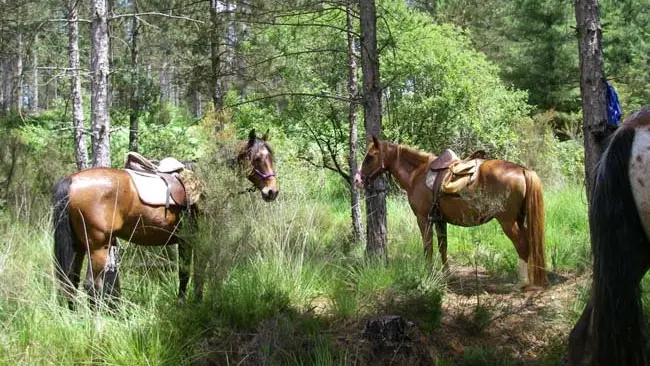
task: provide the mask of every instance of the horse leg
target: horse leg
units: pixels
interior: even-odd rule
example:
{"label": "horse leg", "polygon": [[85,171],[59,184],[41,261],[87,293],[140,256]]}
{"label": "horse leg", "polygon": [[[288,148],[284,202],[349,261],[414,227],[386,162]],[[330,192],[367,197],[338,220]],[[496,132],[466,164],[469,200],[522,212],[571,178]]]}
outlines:
{"label": "horse leg", "polygon": [[569,335],[568,343],[567,366],[580,365],[587,365],[592,364],[593,347],[592,344],[593,331],[592,327],[593,313],[593,301],[590,297],[589,301],[579,319],[571,331]]}
{"label": "horse leg", "polygon": [[70,310],[75,310],[76,306],[75,297],[76,293],[80,280],[80,275],[84,259],[84,252],[76,252],[70,271],[68,275],[69,282],[64,284],[64,292],[67,299],[68,306]]}
{"label": "horse leg", "polygon": [[87,275],[85,283],[85,286],[90,298],[91,308],[97,310],[99,305],[99,301],[101,297],[103,288],[105,270],[107,265],[109,253],[109,246],[106,245],[98,249],[92,250],[89,254],[89,264],[87,270]]}
{"label": "horse leg", "polygon": [[520,227],[516,221],[503,220],[499,219],[499,222],[505,234],[512,242],[517,252],[519,259],[519,275],[520,281],[526,284],[528,281],[528,263],[529,249],[524,237],[521,233]]}
{"label": "horse leg", "polygon": [[426,260],[430,263],[432,262],[432,251],[433,253],[432,247],[433,237],[431,227],[431,223],[426,215],[424,216],[417,216],[418,225],[422,235],[424,252]]}
{"label": "horse leg", "polygon": [[107,267],[104,274],[104,291],[107,296],[109,306],[114,310],[117,309],[121,295],[121,288],[119,274],[119,262],[118,253],[119,245],[116,238],[113,236],[109,250]]}
{"label": "horse leg", "polygon": [[435,224],[438,246],[439,252],[441,256],[443,265],[443,269],[445,273],[449,273],[449,268],[447,254],[447,223],[443,221],[436,221]]}
{"label": "horse leg", "polygon": [[186,298],[187,285],[189,281],[193,250],[189,243],[181,240],[178,244],[178,253],[179,261],[178,266],[179,280],[178,303],[184,305]]}

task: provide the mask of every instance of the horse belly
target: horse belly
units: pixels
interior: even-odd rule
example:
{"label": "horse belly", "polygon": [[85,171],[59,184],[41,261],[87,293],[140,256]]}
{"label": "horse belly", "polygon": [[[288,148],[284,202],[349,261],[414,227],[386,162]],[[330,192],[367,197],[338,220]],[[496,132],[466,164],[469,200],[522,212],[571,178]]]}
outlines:
{"label": "horse belly", "polygon": [[117,233],[120,237],[138,245],[157,246],[177,243],[180,220],[180,211],[174,208],[166,209],[163,207],[153,207],[140,205],[139,209],[130,213],[121,230]]}
{"label": "horse belly", "polygon": [[440,207],[442,214],[444,220],[453,225],[469,227],[479,225],[489,221],[495,216],[493,213],[487,210],[488,206],[479,204],[470,199],[459,197],[445,197],[440,199]]}
{"label": "horse belly", "polygon": [[629,174],[633,195],[636,203],[640,218],[646,232],[647,237],[650,238],[650,127],[644,127],[638,129],[635,134],[629,166]]}

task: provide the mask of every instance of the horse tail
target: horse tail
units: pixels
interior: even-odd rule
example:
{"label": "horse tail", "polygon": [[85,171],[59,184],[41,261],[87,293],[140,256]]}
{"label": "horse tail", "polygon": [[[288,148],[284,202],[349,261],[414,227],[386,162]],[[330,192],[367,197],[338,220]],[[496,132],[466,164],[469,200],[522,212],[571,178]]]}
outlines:
{"label": "horse tail", "polygon": [[546,268],[545,237],[544,218],[544,206],[542,186],[541,181],[538,176],[534,171],[524,169],[524,174],[526,185],[526,191],[524,199],[525,221],[523,228],[525,238],[528,244],[528,275],[529,283],[536,286],[546,287],[548,283]]}
{"label": "horse tail", "polygon": [[642,305],[640,297],[640,282],[646,269],[649,243],[640,218],[629,180],[629,166],[635,130],[631,128],[619,131],[613,138],[598,164],[593,184],[589,217],[594,264],[593,271],[593,333],[597,338],[595,359],[602,365],[644,365],[644,351],[645,347],[642,330],[643,320]]}
{"label": "horse tail", "polygon": [[52,195],[54,235],[54,247],[55,269],[57,277],[61,282],[65,286],[70,284],[69,276],[76,252],[74,239],[68,210],[69,200],[69,190],[71,183],[70,177],[64,177],[54,185]]}

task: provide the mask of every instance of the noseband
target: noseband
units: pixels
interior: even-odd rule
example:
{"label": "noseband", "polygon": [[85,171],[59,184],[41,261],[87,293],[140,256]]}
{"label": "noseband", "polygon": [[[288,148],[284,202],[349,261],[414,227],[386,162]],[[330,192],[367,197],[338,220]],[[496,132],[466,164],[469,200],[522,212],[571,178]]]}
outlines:
{"label": "noseband", "polygon": [[267,180],[271,178],[271,177],[275,177],[275,174],[273,173],[263,173],[256,168],[253,168],[253,170],[256,174],[260,176],[262,180]]}

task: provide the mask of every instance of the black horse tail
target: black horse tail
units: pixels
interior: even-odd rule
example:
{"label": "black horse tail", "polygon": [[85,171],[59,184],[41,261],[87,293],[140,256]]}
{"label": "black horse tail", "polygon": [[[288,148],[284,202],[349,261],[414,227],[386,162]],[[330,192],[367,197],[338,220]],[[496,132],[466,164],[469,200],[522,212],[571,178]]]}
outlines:
{"label": "black horse tail", "polygon": [[75,249],[75,241],[73,235],[68,209],[69,201],[69,190],[71,183],[70,177],[64,177],[54,185],[52,195],[54,235],[54,247],[55,269],[57,277],[61,282],[64,287],[71,286],[69,276],[76,252]]}
{"label": "black horse tail", "polygon": [[631,152],[636,130],[632,128],[623,128],[615,134],[597,167],[593,185],[589,218],[594,261],[593,284],[593,332],[596,337],[596,350],[595,359],[601,365],[644,365],[645,342],[642,327],[644,323],[640,295],[640,282],[647,268],[649,241],[644,230],[634,198],[629,178],[629,169]]}

